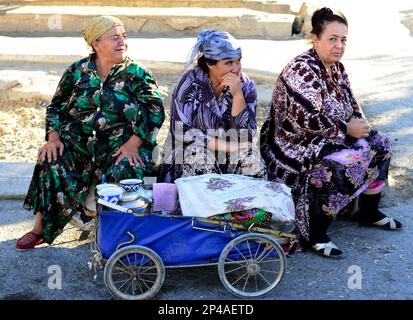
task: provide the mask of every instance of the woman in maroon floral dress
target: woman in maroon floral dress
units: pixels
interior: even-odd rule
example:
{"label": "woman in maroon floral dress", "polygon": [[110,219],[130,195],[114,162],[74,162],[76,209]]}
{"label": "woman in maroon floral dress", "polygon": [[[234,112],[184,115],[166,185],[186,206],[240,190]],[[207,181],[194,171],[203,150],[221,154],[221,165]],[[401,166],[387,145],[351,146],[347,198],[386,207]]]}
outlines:
{"label": "woman in maroon floral dress", "polygon": [[347,20],[340,14],[334,14],[329,8],[323,8],[314,12],[312,19],[313,48],[296,57],[284,68],[275,85],[271,113],[261,129],[261,153],[266,163],[268,179],[283,182],[292,187],[296,210],[296,225],[304,248],[310,247],[320,254],[327,257],[342,257],[342,252],[330,239],[327,234],[328,227],[338,214],[357,197],[360,197],[360,209],[356,217],[360,225],[374,226],[387,230],[396,230],[401,228],[401,223],[383,214],[378,208],[382,190],[388,175],[391,151],[388,137],[378,131],[371,129],[352,93],[347,74],[340,60],[344,53],[347,39]]}

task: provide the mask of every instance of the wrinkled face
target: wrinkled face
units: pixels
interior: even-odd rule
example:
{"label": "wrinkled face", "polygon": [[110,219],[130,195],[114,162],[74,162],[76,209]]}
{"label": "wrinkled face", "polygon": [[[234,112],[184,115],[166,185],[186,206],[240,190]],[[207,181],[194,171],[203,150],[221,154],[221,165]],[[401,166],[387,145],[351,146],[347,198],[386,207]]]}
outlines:
{"label": "wrinkled face", "polygon": [[222,77],[228,73],[232,73],[238,75],[240,74],[241,70],[241,56],[240,58],[236,58],[228,60],[222,60],[218,61],[215,65],[208,65],[209,69],[210,76],[217,79],[221,79]]}
{"label": "wrinkled face", "polygon": [[126,57],[126,53],[128,46],[127,42],[127,38],[125,30],[123,26],[114,26],[93,42],[93,46],[95,50],[98,57],[115,64],[121,63]]}
{"label": "wrinkled face", "polygon": [[320,38],[314,36],[314,47],[318,55],[321,59],[325,65],[330,66],[334,63],[339,61],[343,55],[345,50],[347,38],[347,27],[345,24],[335,21],[327,24],[324,30],[320,36]]}

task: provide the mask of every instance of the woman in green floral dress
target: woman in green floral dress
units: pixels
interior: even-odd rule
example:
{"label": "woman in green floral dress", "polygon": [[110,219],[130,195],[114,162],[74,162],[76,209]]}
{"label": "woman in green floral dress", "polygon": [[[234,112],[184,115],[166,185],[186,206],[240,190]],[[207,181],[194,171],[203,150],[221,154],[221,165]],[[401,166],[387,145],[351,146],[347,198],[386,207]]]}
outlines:
{"label": "woman in green floral dress", "polygon": [[64,73],[53,98],[46,112],[46,142],[39,150],[39,156],[24,204],[25,208],[35,213],[35,223],[33,229],[17,241],[16,249],[21,251],[31,249],[43,242],[52,243],[76,211],[82,208],[90,186],[101,180],[103,173],[109,182],[127,178],[141,178],[152,170],[152,152],[156,144],[156,135],[164,120],[164,109],[160,93],[155,79],[151,72],[130,59],[126,53],[128,47],[123,23],[119,19],[109,16],[102,16],[93,19],[84,27],[83,35],[92,52],[90,56],[72,64]]}

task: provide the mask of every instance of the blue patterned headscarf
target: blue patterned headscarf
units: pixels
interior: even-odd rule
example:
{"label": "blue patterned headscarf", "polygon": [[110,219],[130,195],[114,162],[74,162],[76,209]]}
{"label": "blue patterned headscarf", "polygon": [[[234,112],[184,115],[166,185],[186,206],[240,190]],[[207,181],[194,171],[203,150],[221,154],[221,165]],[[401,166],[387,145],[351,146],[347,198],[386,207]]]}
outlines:
{"label": "blue patterned headscarf", "polygon": [[192,49],[185,65],[185,70],[196,60],[203,55],[205,58],[218,61],[231,59],[238,58],[242,56],[241,48],[236,39],[229,33],[216,30],[203,29],[199,31],[197,41]]}

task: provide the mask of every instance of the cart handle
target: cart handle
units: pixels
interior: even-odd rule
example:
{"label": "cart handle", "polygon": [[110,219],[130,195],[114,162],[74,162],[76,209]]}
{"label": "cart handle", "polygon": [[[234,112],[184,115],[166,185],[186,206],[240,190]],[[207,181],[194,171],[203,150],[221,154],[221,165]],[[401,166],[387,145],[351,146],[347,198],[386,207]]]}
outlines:
{"label": "cart handle", "polygon": [[200,227],[195,226],[195,220],[196,220],[193,216],[192,221],[192,228],[195,229],[199,230],[212,232],[223,233],[227,232],[227,224],[224,224],[223,226],[223,230],[210,229],[206,228]]}
{"label": "cart handle", "polygon": [[134,234],[129,231],[127,231],[127,233],[131,238],[131,240],[123,242],[117,245],[116,250],[116,251],[120,249],[119,248],[123,246],[134,242],[135,241],[135,237]]}

